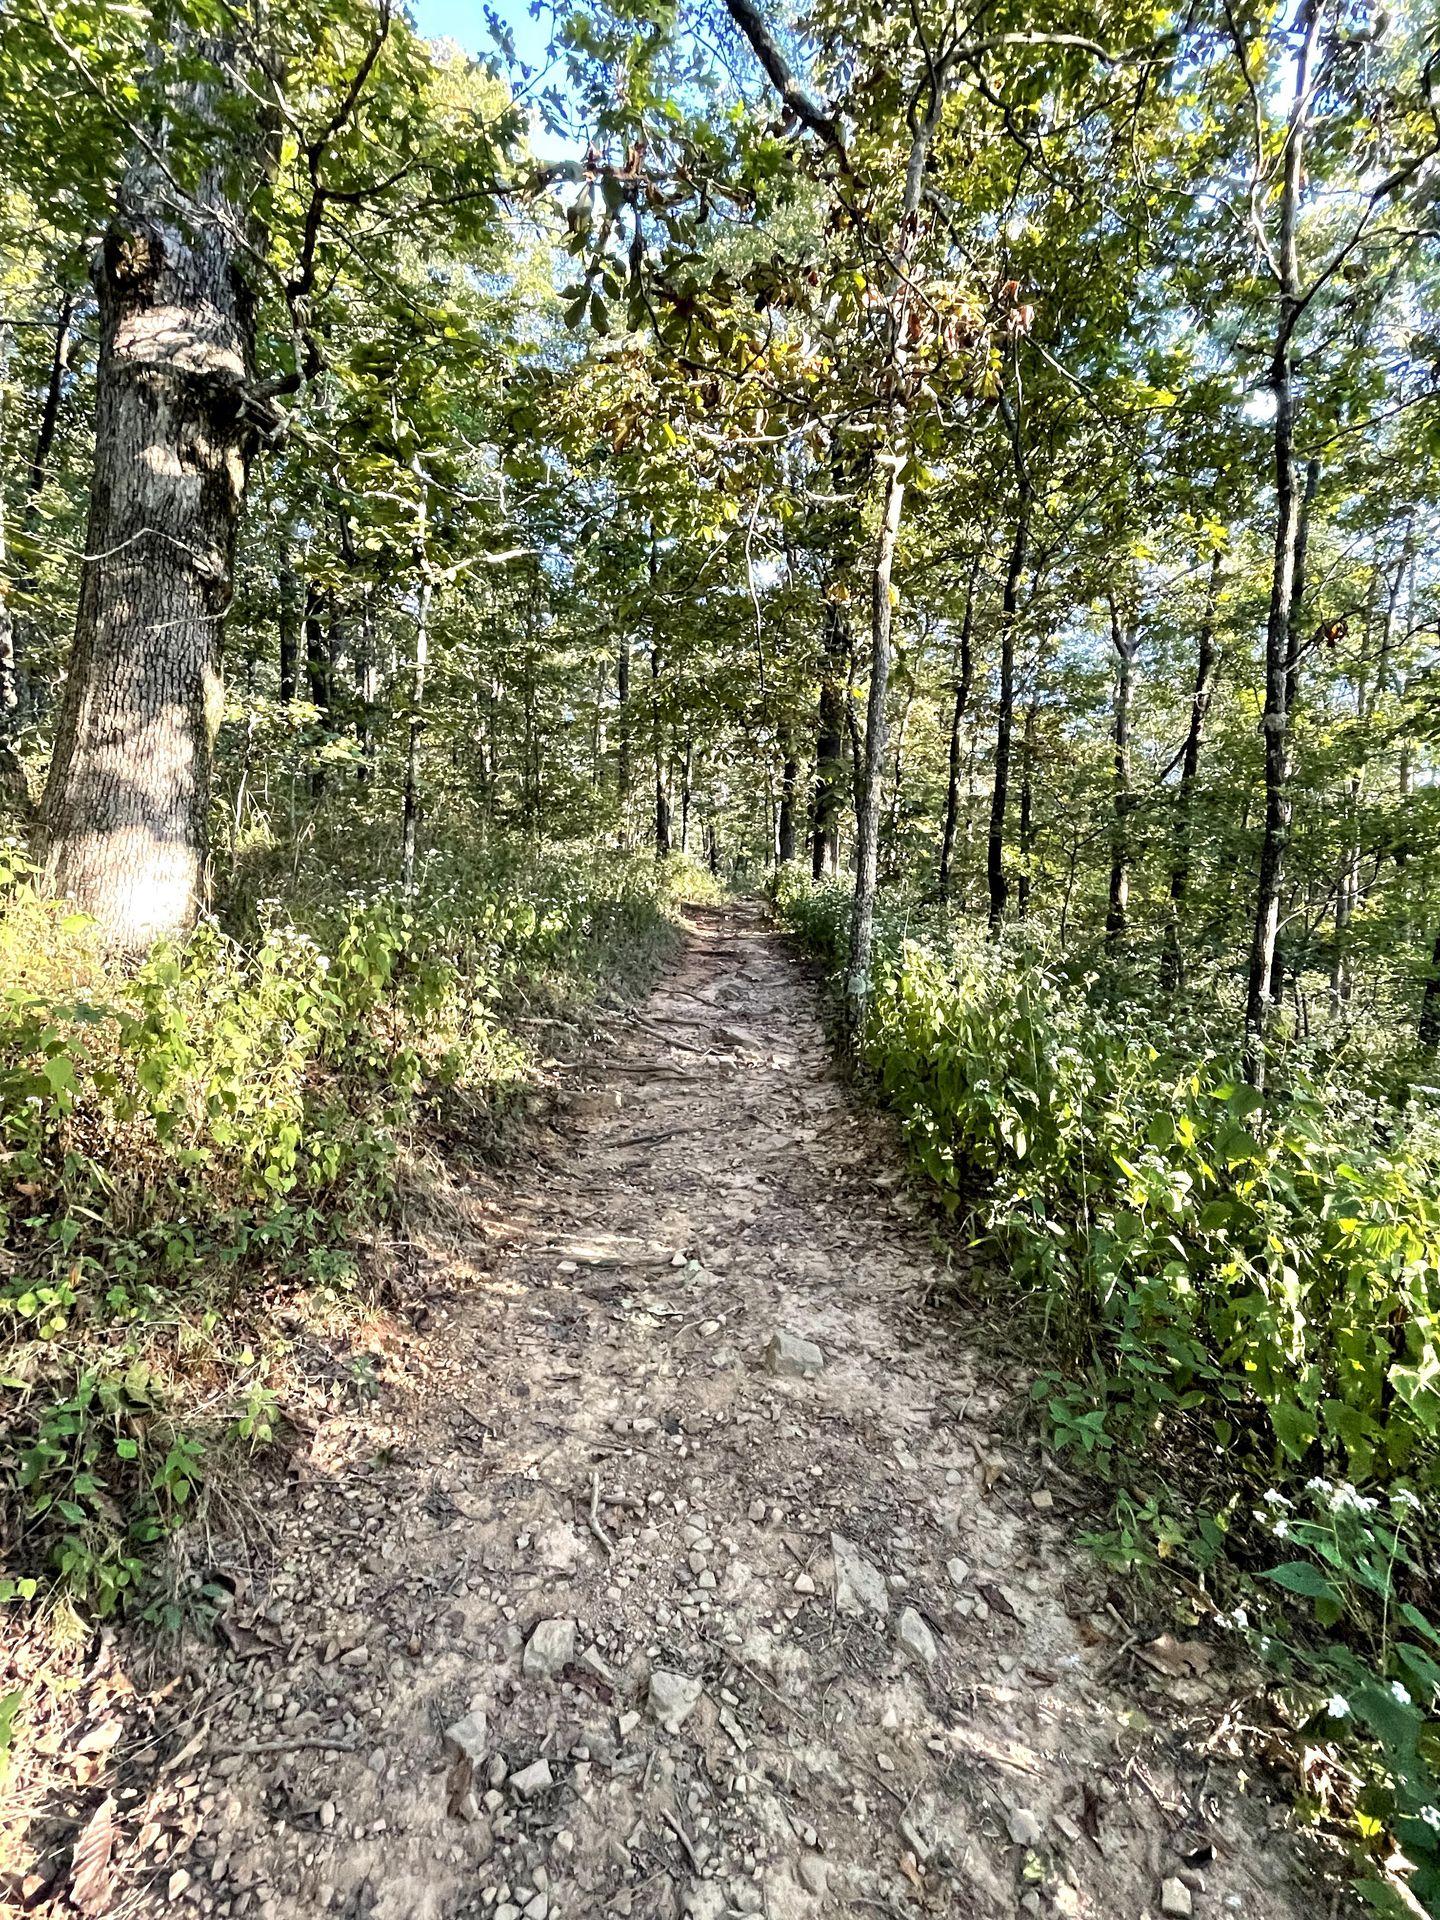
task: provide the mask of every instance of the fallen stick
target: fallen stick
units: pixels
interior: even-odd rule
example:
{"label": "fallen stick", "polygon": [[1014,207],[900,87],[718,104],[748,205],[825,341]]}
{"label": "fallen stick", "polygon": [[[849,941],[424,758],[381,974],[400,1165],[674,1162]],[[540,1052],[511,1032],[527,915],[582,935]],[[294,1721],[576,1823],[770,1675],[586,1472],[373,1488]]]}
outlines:
{"label": "fallen stick", "polygon": [[603,1548],[608,1558],[614,1558],[615,1549],[608,1537],[599,1518],[600,1487],[598,1469],[592,1475],[592,1485],[589,1515],[589,1525],[592,1533]]}

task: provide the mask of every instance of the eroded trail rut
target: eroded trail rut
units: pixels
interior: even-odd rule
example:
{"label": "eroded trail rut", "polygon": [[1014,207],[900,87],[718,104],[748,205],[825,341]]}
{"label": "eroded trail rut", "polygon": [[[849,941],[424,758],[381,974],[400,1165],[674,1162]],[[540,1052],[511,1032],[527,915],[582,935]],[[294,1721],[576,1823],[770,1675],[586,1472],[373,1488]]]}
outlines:
{"label": "eroded trail rut", "polygon": [[[290,1495],[265,1514],[274,1559],[253,1566],[229,1620],[230,1645],[163,1710],[188,1725],[189,1749],[156,1790],[149,1887],[134,1881],[126,1907],[304,1919],[322,1913],[427,1920],[448,1916],[673,1916],[869,1914],[1296,1915],[1312,1904],[1271,1808],[1173,1728],[1213,1726],[1225,1695],[1215,1680],[1135,1664],[1136,1622],[1069,1538],[1081,1523],[1072,1495],[1015,1436],[1014,1391],[965,1348],[958,1317],[921,1308],[936,1257],[829,1064],[810,988],[757,914],[696,914],[684,953],[577,1100],[570,1159],[472,1194],[473,1242],[464,1258],[429,1260],[430,1324],[393,1370],[409,1384],[319,1428]],[[819,1373],[768,1371],[766,1345],[783,1331],[824,1349]]]}

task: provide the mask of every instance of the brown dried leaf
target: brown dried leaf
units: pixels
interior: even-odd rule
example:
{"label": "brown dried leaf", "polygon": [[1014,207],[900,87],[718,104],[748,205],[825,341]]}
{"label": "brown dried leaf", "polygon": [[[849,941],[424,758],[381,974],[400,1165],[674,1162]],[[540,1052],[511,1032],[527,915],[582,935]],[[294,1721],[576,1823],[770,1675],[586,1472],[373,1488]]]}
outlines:
{"label": "brown dried leaf", "polygon": [[113,1878],[111,1860],[116,1834],[114,1819],[115,1801],[108,1795],[96,1808],[75,1846],[71,1867],[70,1902],[78,1911],[85,1914],[102,1915],[110,1910]]}

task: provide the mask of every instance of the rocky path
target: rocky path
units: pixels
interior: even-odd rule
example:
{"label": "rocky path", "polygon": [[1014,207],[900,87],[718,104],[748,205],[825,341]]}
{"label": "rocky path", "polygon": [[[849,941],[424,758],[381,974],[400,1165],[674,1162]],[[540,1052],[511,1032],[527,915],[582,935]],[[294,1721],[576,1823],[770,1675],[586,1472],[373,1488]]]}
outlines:
{"label": "rocky path", "polygon": [[1313,1906],[1273,1809],[1203,1751],[1225,1699],[1199,1647],[1175,1646],[1069,1540],[1083,1523],[1076,1496],[1016,1434],[1015,1387],[966,1350],[956,1318],[921,1306],[937,1257],[897,1190],[893,1161],[833,1075],[806,980],[757,914],[697,914],[683,956],[581,1093],[557,1164],[468,1192],[468,1244],[423,1255],[421,1331],[375,1361],[384,1391],[319,1423],[289,1485],[261,1514],[265,1548],[233,1571],[224,1646],[159,1708],[159,1732],[185,1742],[132,1820],[144,1844],[112,1910],[306,1919],[323,1914],[411,1920],[854,1915],[1290,1916]]}

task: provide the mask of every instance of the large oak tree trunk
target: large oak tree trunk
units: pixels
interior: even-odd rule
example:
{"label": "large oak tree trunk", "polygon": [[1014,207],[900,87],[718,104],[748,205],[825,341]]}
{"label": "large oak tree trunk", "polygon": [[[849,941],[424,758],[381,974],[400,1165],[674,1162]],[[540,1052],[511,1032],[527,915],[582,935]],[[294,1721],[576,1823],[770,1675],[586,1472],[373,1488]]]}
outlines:
{"label": "large oak tree trunk", "polygon": [[201,180],[194,217],[183,220],[163,171],[147,154],[131,161],[95,269],[100,321],[94,461],[84,570],[74,642],[38,836],[48,885],[94,917],[107,940],[128,949],[189,927],[205,895],[212,744],[220,713],[220,629],[231,595],[232,559],[255,432],[247,397],[253,369],[253,301],[238,264],[236,236],[253,228],[217,169]]}

